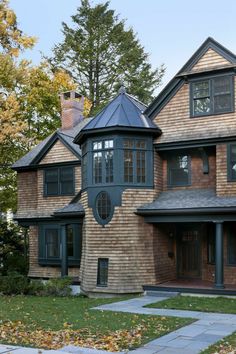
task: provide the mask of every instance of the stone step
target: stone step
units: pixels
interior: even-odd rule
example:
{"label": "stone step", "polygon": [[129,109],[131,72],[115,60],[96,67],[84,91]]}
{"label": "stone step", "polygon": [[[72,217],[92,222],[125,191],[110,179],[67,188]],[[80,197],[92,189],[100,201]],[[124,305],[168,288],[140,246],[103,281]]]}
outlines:
{"label": "stone step", "polygon": [[180,292],[167,291],[159,290],[161,291],[155,290],[146,290],[145,293],[145,295],[149,296],[160,297],[174,297],[180,294]]}

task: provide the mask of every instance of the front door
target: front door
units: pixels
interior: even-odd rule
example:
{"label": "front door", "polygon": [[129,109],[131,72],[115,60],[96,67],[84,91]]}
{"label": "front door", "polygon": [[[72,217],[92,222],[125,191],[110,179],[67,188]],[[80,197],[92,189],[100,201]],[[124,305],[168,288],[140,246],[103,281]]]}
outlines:
{"label": "front door", "polygon": [[190,225],[188,226],[185,225],[178,228],[177,246],[178,256],[178,276],[181,278],[199,278],[201,273],[200,268],[200,237],[199,226]]}

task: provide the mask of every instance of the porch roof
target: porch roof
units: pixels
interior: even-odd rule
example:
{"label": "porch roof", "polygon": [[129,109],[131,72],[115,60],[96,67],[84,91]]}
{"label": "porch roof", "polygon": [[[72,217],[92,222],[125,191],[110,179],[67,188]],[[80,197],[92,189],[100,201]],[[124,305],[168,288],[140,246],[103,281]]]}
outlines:
{"label": "porch roof", "polygon": [[216,212],[236,212],[236,197],[223,197],[217,196],[214,189],[197,189],[193,190],[189,190],[167,191],[161,193],[156,200],[151,203],[140,206],[137,210],[137,214],[143,215],[178,214],[187,214],[197,212],[205,213]]}

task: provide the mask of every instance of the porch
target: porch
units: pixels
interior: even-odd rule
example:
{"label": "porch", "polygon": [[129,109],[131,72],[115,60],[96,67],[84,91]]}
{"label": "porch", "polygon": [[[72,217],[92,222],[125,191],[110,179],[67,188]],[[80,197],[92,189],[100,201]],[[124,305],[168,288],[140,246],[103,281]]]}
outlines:
{"label": "porch", "polygon": [[236,289],[236,197],[217,197],[214,190],[204,190],[183,190],[162,192],[160,196],[152,203],[140,207],[137,211],[137,215],[142,215],[147,223],[153,224],[155,237],[154,242],[154,250],[156,283],[151,284],[160,287],[165,287],[185,289],[200,292],[205,289],[206,292],[214,293],[223,293],[219,290],[230,291]]}
{"label": "porch", "polygon": [[223,289],[216,288],[214,282],[199,279],[195,279],[191,278],[192,279],[178,279],[172,280],[155,285],[144,285],[143,287],[144,291],[153,292],[170,292],[187,293],[198,294],[219,295],[227,295],[236,296],[236,285],[229,284],[225,284]]}

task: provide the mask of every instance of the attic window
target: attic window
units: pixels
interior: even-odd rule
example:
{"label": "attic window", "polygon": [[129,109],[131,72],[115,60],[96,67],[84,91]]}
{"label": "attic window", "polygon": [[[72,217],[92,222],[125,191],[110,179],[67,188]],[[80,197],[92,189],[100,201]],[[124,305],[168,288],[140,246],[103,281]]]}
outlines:
{"label": "attic window", "polygon": [[193,117],[207,115],[218,114],[223,113],[232,112],[234,108],[233,101],[233,86],[234,79],[232,75],[227,76],[220,76],[209,79],[203,79],[205,80],[191,82],[191,114]]}

